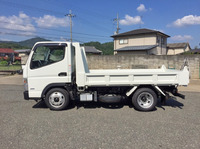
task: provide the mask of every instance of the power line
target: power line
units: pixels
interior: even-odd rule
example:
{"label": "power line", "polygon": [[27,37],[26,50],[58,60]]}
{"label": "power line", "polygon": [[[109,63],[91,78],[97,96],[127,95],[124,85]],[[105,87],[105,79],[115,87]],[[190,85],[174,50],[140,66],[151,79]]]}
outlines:
{"label": "power line", "polygon": [[[8,28],[0,27],[0,29],[2,29],[14,31],[24,32],[29,33],[36,33],[34,32],[21,30],[19,29],[12,29]],[[36,32],[39,33],[39,34],[52,35],[58,36],[60,35],[46,33],[40,32]],[[64,36],[65,35],[61,35],[59,36]]]}
{"label": "power line", "polygon": [[[0,31],[0,34],[8,35],[17,36],[30,37],[39,37],[43,38],[56,40],[60,40],[60,38],[51,36],[52,37],[46,36],[38,36],[34,35],[22,34],[13,33],[3,32]],[[83,43],[85,42],[75,39],[74,40],[81,43]]]}
{"label": "power line", "polygon": [[[0,30],[0,34],[7,35],[17,36],[30,37],[39,37],[47,39],[56,40],[60,40],[63,38],[59,37],[58,36],[60,35],[49,34],[47,34],[52,36],[46,36],[42,35],[42,37],[40,34],[40,36],[32,34],[29,34],[29,32],[23,33],[25,32],[21,33],[17,33],[5,32],[1,32]],[[79,40],[80,39],[92,39],[90,38],[81,37],[77,37],[73,39],[73,40],[78,42],[83,43],[88,42],[84,40],[85,41]],[[69,39],[65,39],[65,41],[69,41]],[[8,29],[11,30],[16,30],[14,29]],[[46,33],[41,33],[44,34],[46,35]],[[19,30],[17,31],[21,31],[23,30]],[[79,39],[75,39],[77,38],[78,38]]]}
{"label": "power line", "polygon": [[[57,14],[63,16],[63,12],[52,10],[42,8],[36,7],[35,7],[28,5],[20,3],[13,2],[9,1],[0,0],[1,1],[1,5],[2,4],[14,7],[16,8],[16,6],[21,7],[22,7],[29,10],[31,9],[35,11],[36,9],[41,12],[47,12]],[[91,14],[95,16],[93,17],[99,16],[97,17],[101,16],[101,17],[110,19],[111,17],[112,16],[103,15],[97,12],[91,10],[76,6],[77,5],[69,4],[73,6],[74,6],[80,10],[80,9],[84,11],[88,11],[87,15],[88,14],[90,14],[91,17]],[[62,3],[65,5],[65,3],[61,2]],[[94,15],[95,14],[97,15]]]}
{"label": "power line", "polygon": [[[90,16],[93,15],[95,19],[96,18],[99,17],[106,18],[106,20],[111,20],[109,19],[113,17],[112,16],[108,16],[108,14],[104,15],[98,12],[94,11],[90,9],[88,9],[84,7],[78,7],[78,6],[71,3],[70,5],[73,7],[78,9],[79,10],[85,11],[87,13],[84,13]],[[63,5],[66,5],[66,3],[62,2],[61,2],[63,7]],[[70,2],[66,2],[68,3]],[[60,4],[59,2],[58,4]]]}
{"label": "power line", "polygon": [[[98,35],[94,34],[81,33],[77,32],[73,32],[73,34],[83,35],[88,36],[96,37],[96,38],[98,37],[101,38],[99,37],[104,38],[109,38],[109,36]],[[50,31],[65,32],[70,33],[70,32],[62,30],[54,29],[47,28],[43,27],[40,27],[32,25],[34,27],[39,29],[50,30]],[[4,21],[0,21],[0,23],[4,23],[8,24],[6,23],[11,24],[23,26],[25,27],[27,25],[22,24],[10,23],[12,22]],[[5,29],[7,29],[6,27]]]}
{"label": "power line", "polygon": [[[46,9],[35,7],[28,5],[8,1],[0,0],[2,4],[13,7],[19,7],[27,9],[35,12],[35,10],[42,12],[54,13],[55,14],[63,15],[64,13],[56,11],[54,11]],[[106,27],[87,20],[85,18],[83,19],[79,17],[77,17],[81,20],[83,20],[82,24],[84,22],[86,22],[86,24],[91,26],[94,27],[95,27],[95,29],[100,28],[104,29],[102,31],[106,30],[105,31],[106,33],[110,32],[110,29],[104,28]],[[93,37],[98,38],[102,38],[106,39],[104,38],[110,39],[110,37],[108,36],[98,35],[94,34],[90,34],[77,32],[73,32],[73,34],[75,34],[80,35]],[[65,32],[70,33],[67,31],[66,31],[55,29],[50,29],[50,28],[34,26],[34,25],[31,24],[31,26],[33,26],[33,27],[41,29],[54,31],[59,32]],[[21,25],[23,24],[19,24],[3,21],[5,22],[0,21],[0,22],[4,23],[8,23],[17,25]],[[93,14],[95,13],[91,13],[91,15]],[[43,34],[45,33],[41,33],[39,34]],[[98,15],[97,12],[96,15]],[[24,23],[23,26],[25,26]],[[38,31],[37,33],[39,33]],[[71,30],[70,32],[71,33]]]}
{"label": "power line", "polygon": [[1,5],[2,4],[14,7],[16,8],[17,7],[22,7],[29,10],[31,9],[34,10],[35,13],[35,10],[42,12],[55,13],[53,14],[63,15],[63,13],[61,12],[49,10],[41,8],[35,7],[32,6],[19,3],[18,3],[7,1],[0,0],[1,1]]}
{"label": "power line", "polygon": [[[46,9],[35,7],[28,5],[18,3],[6,1],[0,0],[2,4],[7,5],[10,7],[11,6],[16,7],[14,8],[19,7],[20,7],[30,10],[30,9],[35,11],[36,9],[41,12],[49,12],[54,14],[63,15],[64,13],[62,12],[54,11]],[[109,31],[110,33],[110,29],[105,28],[105,26],[102,26],[98,24],[94,24],[94,23],[85,19],[80,19],[83,20],[85,23],[86,21],[88,26],[89,25],[93,27],[94,26],[99,27],[97,28],[101,28],[105,30],[105,32]],[[78,18],[80,18],[79,16]],[[92,25],[93,24],[95,25]]]}
{"label": "power line", "polygon": [[[24,34],[24,30],[16,29],[10,29],[2,27],[0,27],[0,29],[8,30],[12,31],[16,31],[23,32]],[[38,32],[36,33],[45,35],[56,36],[65,36],[65,35],[51,34],[42,32]],[[26,34],[24,35],[37,36],[33,33],[35,32],[25,31]],[[83,37],[79,36],[77,37],[76,35],[76,38],[89,39],[95,39],[92,37]],[[15,34],[17,33],[13,33],[11,34]],[[95,37],[98,38],[100,37]],[[67,39],[69,39],[68,37]]]}
{"label": "power line", "polygon": [[[106,26],[102,26],[98,24],[98,25],[94,23],[91,21],[86,20],[85,18],[79,17],[79,19],[84,21],[85,22],[86,22],[92,27],[96,29],[97,29],[97,27],[103,29],[105,33],[106,31],[106,33],[110,32],[110,29],[104,27]],[[99,30],[100,29],[98,29],[98,30]]]}
{"label": "power line", "polygon": [[[79,11],[80,10],[87,12],[86,11],[88,12],[84,14],[87,14],[89,16],[94,16],[92,17],[96,19],[96,17],[98,21],[100,21],[99,23],[95,24],[91,21],[88,21],[88,18],[86,21],[86,19],[79,16],[79,17],[76,18],[83,20],[83,22],[87,22],[87,26],[88,24],[93,27],[96,26],[96,27],[104,29],[107,33],[108,30],[110,33],[110,27],[109,29],[104,26],[100,25],[102,22],[99,18],[100,17],[104,18],[104,20],[111,21],[110,22],[111,24],[112,19],[111,19],[112,17],[107,15],[103,15],[97,12],[90,10],[92,9],[87,9],[83,7],[78,7],[77,5],[69,4],[75,7],[76,9],[77,7]],[[60,2],[63,4],[66,4],[62,2]],[[92,20],[94,20],[93,18]],[[106,21],[102,21],[104,22]]]}
{"label": "power line", "polygon": [[[11,35],[21,36],[28,37],[37,37],[39,36],[34,35],[24,34],[15,33],[3,32],[0,31],[0,34]],[[40,36],[40,37],[45,38],[49,38],[58,39],[60,38],[54,37]]]}

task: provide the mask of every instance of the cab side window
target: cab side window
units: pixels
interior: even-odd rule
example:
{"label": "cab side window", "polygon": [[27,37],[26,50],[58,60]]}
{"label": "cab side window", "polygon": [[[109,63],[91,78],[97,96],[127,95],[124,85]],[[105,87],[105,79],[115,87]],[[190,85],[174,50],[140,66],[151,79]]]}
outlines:
{"label": "cab side window", "polygon": [[31,60],[31,66],[30,64],[31,69],[34,69],[49,65],[60,61],[64,59],[65,51],[65,46],[38,46],[34,51],[34,53]]}

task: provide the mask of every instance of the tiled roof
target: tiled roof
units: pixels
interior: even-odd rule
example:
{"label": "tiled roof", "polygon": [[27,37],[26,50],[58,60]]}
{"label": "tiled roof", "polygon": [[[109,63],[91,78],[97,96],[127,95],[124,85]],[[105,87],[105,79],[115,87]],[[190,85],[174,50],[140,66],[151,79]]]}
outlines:
{"label": "tiled roof", "polygon": [[153,34],[151,33],[156,34],[160,34],[167,37],[171,37],[170,36],[159,31],[155,30],[145,29],[146,28],[142,29],[138,29],[123,33],[121,33],[116,35],[110,36],[114,38],[117,37],[129,36],[133,35],[148,34]]}
{"label": "tiled roof", "polygon": [[170,43],[166,45],[168,46],[166,47],[171,48],[184,48],[189,44],[187,43]]}
{"label": "tiled roof", "polygon": [[14,51],[14,50],[6,48],[0,48],[0,53],[18,53]]}
{"label": "tiled roof", "polygon": [[143,46],[129,46],[118,49],[114,50],[117,51],[136,51],[149,50],[154,48],[158,46],[156,45],[147,45]]}
{"label": "tiled roof", "polygon": [[93,46],[82,46],[85,48],[85,52],[88,53],[94,53],[99,54],[103,52],[97,49]]}

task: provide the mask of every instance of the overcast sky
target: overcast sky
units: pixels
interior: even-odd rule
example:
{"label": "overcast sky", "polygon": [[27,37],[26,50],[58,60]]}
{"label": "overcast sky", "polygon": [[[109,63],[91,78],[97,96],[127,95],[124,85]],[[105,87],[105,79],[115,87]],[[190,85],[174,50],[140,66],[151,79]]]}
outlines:
{"label": "overcast sky", "polygon": [[115,0],[111,1],[107,0],[0,0],[0,40],[6,40],[19,41],[39,36],[45,38],[53,40],[66,40],[70,39],[70,28],[69,17],[65,16],[71,8],[73,14],[77,16],[72,18],[73,30],[73,38],[75,41],[86,42],[93,41],[108,42],[114,40],[109,36],[113,35],[116,30],[116,22],[112,21],[116,18],[118,12],[120,20],[119,23],[120,33],[141,28],[146,28],[160,31],[171,36],[168,40],[168,43],[185,42],[189,42],[192,48],[196,46],[200,47],[200,0]]}

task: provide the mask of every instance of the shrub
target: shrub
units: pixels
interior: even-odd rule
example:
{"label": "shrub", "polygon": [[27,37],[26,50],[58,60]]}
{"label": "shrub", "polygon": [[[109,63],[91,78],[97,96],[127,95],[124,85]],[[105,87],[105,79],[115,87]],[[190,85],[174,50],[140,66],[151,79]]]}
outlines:
{"label": "shrub", "polygon": [[8,62],[6,61],[0,61],[0,65],[8,65]]}
{"label": "shrub", "polygon": [[15,63],[16,65],[20,65],[22,63],[20,61],[16,61]]}
{"label": "shrub", "polygon": [[6,60],[7,62],[11,61],[11,58],[9,56]]}

